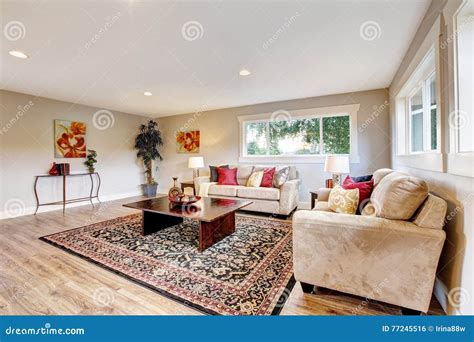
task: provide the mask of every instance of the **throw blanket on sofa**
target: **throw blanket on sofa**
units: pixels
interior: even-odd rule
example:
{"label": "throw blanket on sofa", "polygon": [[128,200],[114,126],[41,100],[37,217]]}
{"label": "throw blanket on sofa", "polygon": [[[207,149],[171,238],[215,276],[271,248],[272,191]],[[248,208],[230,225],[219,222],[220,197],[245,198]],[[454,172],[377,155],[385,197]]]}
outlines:
{"label": "throw blanket on sofa", "polygon": [[208,195],[209,189],[211,185],[214,185],[218,183],[216,182],[203,182],[205,183],[201,183],[199,187],[199,194],[197,195],[207,197]]}

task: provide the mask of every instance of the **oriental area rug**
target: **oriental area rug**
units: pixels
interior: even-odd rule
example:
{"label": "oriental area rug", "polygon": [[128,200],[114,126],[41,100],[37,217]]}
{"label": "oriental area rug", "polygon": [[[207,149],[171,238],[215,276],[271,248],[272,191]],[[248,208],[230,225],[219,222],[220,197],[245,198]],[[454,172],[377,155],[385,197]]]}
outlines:
{"label": "oriental area rug", "polygon": [[73,254],[149,288],[167,297],[207,314],[220,315],[278,315],[284,305],[295,282],[293,276],[291,222],[240,215],[236,214],[236,232],[222,240],[202,252],[198,252],[198,222],[186,218],[182,223],[146,236],[141,235],[141,214],[134,214],[42,237],[40,239]]}

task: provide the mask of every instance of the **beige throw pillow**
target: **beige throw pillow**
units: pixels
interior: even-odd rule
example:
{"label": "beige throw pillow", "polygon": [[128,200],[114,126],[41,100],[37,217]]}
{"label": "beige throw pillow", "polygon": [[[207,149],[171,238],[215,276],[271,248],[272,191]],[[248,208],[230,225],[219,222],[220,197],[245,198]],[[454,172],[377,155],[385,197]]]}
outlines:
{"label": "beige throw pillow", "polygon": [[374,205],[376,216],[394,220],[409,220],[426,198],[428,194],[428,187],[425,181],[399,172],[392,172],[384,177],[375,188],[371,196],[371,203]]}
{"label": "beige throw pillow", "polygon": [[358,206],[359,198],[359,189],[344,190],[341,186],[337,185],[331,191],[329,196],[328,205],[331,210],[338,213],[355,214]]}
{"label": "beige throw pillow", "polygon": [[258,172],[253,172],[248,179],[246,185],[248,187],[260,187],[263,178],[264,172],[265,171],[256,171]]}

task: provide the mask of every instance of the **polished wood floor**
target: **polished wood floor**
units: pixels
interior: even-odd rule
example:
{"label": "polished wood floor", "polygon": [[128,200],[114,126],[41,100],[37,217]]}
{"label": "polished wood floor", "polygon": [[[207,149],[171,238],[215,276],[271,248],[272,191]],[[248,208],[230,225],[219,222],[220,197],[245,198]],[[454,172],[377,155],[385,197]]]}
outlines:
{"label": "polished wood floor", "polygon": [[[141,198],[129,198],[123,200],[103,203],[94,207],[84,206],[67,209],[65,214],[59,211],[38,214],[0,221],[0,315],[94,315],[98,314],[131,315],[199,315],[200,313],[104,269],[37,239],[42,236],[136,212],[135,210],[122,207],[123,203],[133,202]],[[297,282],[282,311],[282,315],[351,315],[356,313],[365,315],[400,314],[400,307],[374,302],[367,302],[362,298],[322,289],[318,294],[304,294]],[[430,314],[443,314],[438,302],[433,298]]]}

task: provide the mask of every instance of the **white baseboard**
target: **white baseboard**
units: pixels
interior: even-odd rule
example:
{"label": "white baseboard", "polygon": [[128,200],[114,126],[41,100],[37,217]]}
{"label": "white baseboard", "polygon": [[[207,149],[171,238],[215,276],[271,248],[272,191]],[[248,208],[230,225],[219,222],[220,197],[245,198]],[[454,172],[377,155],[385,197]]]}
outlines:
{"label": "white baseboard", "polygon": [[[142,190],[136,190],[136,191],[114,194],[99,196],[100,202],[107,202],[121,199],[129,197],[133,197],[142,195]],[[0,220],[5,219],[24,216],[29,215],[33,215],[36,209],[36,206],[32,206],[21,209],[19,215],[11,216],[5,211],[0,211]],[[38,214],[51,211],[62,210],[62,205],[49,205],[47,206],[40,206],[38,210]],[[66,208],[79,207],[79,206],[90,205],[90,201],[84,201],[71,203],[66,205]],[[95,204],[98,201],[93,200]]]}

